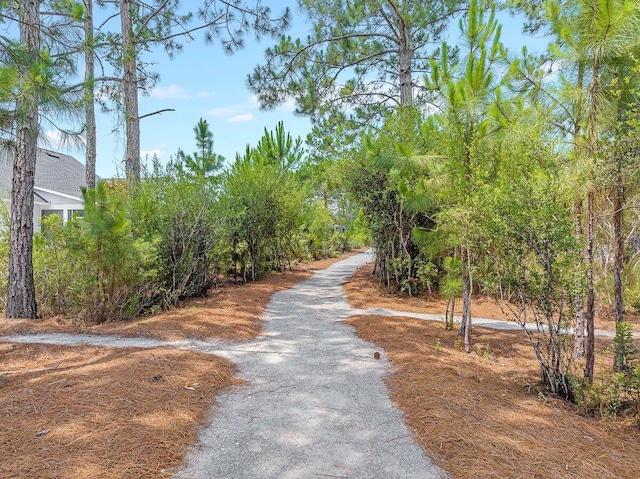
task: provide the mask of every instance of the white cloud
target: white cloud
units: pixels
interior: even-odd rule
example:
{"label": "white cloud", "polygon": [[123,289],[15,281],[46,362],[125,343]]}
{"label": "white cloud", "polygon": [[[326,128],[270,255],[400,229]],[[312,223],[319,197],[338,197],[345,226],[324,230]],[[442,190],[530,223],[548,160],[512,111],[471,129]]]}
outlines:
{"label": "white cloud", "polygon": [[154,87],[150,92],[150,97],[158,99],[187,99],[191,98],[190,92],[185,88],[178,85],[170,85],[166,87]]}
{"label": "white cloud", "polygon": [[200,98],[207,98],[211,97],[211,93],[208,91],[200,91],[197,96]]}
{"label": "white cloud", "polygon": [[53,150],[58,150],[59,146],[62,139],[62,136],[59,130],[49,130],[45,132],[44,137],[39,140],[40,145]]}
{"label": "white cloud", "polygon": [[250,122],[254,120],[254,114],[250,112],[245,114],[240,114],[230,117],[227,121],[231,123],[243,123]]}
{"label": "white cloud", "polygon": [[222,118],[226,118],[229,123],[243,123],[253,121],[259,106],[257,98],[254,94],[246,99],[243,103],[239,103],[206,110],[202,112],[204,115]]}
{"label": "white cloud", "polygon": [[57,151],[69,153],[78,153],[84,151],[84,148],[86,141],[84,136],[74,135],[64,135],[60,130],[54,129],[50,129],[44,133],[44,135],[38,139],[38,146],[42,148],[49,149],[53,151]]}
{"label": "white cloud", "polygon": [[145,159],[146,158],[152,159],[155,154],[158,158],[162,158],[167,157],[166,146],[167,145],[161,144],[150,150],[141,150],[140,152],[141,158]]}
{"label": "white cloud", "polygon": [[548,61],[542,66],[545,70],[544,78],[546,81],[553,82],[558,79],[562,69],[562,64],[559,62]]}
{"label": "white cloud", "polygon": [[295,111],[296,105],[295,100],[292,98],[287,98],[287,100],[278,107],[278,111],[283,111],[288,113],[292,113]]}

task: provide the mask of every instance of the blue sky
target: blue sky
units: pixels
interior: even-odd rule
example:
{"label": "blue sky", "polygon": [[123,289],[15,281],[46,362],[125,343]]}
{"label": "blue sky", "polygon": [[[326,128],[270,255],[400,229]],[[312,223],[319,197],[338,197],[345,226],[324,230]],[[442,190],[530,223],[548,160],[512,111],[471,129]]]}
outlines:
{"label": "blue sky", "polygon": [[[207,120],[214,135],[214,151],[232,162],[237,152],[243,152],[247,144],[256,145],[266,128],[274,129],[278,121],[284,121],[285,128],[293,135],[305,138],[310,130],[310,120],[293,114],[293,101],[288,102],[272,111],[260,111],[258,103],[246,86],[246,78],[256,64],[263,60],[265,48],[274,42],[268,37],[259,42],[249,36],[244,49],[231,56],[224,54],[219,44],[205,45],[201,38],[184,45],[184,51],[171,60],[161,51],[146,55],[143,60],[157,63],[152,67],[161,77],[149,96],[140,96],[140,115],[171,107],[176,111],[148,117],[141,121],[141,143],[142,157],[157,155],[164,162],[180,148],[189,153],[195,149],[193,129],[200,117]],[[122,162],[124,147],[124,128],[113,114],[98,114],[98,145],[97,174],[103,178],[122,175]],[[503,43],[512,51],[519,51],[523,43],[545,46],[541,41],[523,37],[520,33],[522,21],[501,13],[500,20],[503,25]],[[308,29],[304,17],[295,7],[295,0],[269,1],[273,12],[279,12],[287,5],[293,8],[293,23],[288,35],[305,37]],[[84,161],[84,153],[72,152],[79,160]],[[451,31],[458,32],[457,21]]]}
{"label": "blue sky", "polygon": [[[251,35],[246,42],[246,47],[233,55],[226,55],[218,42],[207,46],[201,37],[190,43],[184,43],[184,51],[171,60],[162,50],[144,56],[143,60],[157,63],[151,68],[160,74],[160,80],[148,96],[140,96],[140,115],[171,107],[176,111],[152,116],[141,120],[141,148],[142,158],[155,154],[164,162],[180,148],[189,153],[195,149],[193,128],[201,117],[207,120],[214,135],[214,151],[229,160],[234,160],[236,152],[244,151],[246,144],[256,145],[266,128],[274,129],[278,121],[284,121],[285,126],[293,135],[305,137],[310,129],[310,120],[293,115],[293,104],[289,103],[269,112],[261,112],[255,99],[246,86],[246,76],[264,57],[264,51],[273,41],[268,37],[257,43]],[[113,114],[100,114],[98,120],[98,143],[97,174],[103,178],[122,174],[122,161],[124,149],[124,129]],[[283,10],[284,6],[294,2],[270,2],[274,14]],[[305,34],[304,22],[297,21],[290,32]],[[82,160],[82,153],[75,156]]]}

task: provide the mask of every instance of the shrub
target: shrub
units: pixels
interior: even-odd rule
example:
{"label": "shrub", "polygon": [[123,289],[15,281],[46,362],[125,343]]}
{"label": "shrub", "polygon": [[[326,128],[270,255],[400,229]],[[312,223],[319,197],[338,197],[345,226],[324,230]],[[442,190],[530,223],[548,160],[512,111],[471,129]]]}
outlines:
{"label": "shrub", "polygon": [[171,305],[182,298],[204,295],[216,279],[220,270],[220,265],[226,252],[221,244],[224,234],[223,227],[219,214],[216,178],[183,174],[180,169],[171,164],[163,168],[156,164],[152,173],[140,183],[133,197],[132,206],[133,229],[136,236],[156,245],[158,253],[158,280],[160,285],[158,301],[164,306]]}
{"label": "shrub", "polygon": [[76,218],[63,225],[60,219],[53,215],[43,220],[41,232],[34,236],[34,276],[38,304],[42,316],[60,314],[97,322],[132,317],[139,314],[155,302],[157,267],[156,245],[132,235],[126,193],[99,183],[96,188],[84,192],[85,213],[83,218]]}

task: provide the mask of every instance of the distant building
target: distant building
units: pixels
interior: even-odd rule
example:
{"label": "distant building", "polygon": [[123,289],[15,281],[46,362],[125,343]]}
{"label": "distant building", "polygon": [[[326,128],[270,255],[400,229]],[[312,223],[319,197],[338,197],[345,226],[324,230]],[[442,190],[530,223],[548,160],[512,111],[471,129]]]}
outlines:
{"label": "distant building", "polygon": [[[48,215],[57,214],[65,223],[75,214],[82,214],[84,209],[81,189],[85,184],[85,166],[73,157],[68,155],[44,149],[38,149],[38,155],[36,163],[34,202],[34,231],[40,231],[40,219]],[[9,210],[11,199],[13,154],[4,150],[0,155],[0,195]]]}

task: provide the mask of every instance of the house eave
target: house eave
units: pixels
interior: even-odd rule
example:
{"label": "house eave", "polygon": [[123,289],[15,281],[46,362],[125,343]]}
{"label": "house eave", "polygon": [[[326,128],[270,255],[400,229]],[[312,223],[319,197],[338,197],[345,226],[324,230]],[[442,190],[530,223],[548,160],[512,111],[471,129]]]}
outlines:
{"label": "house eave", "polygon": [[39,187],[35,186],[34,189],[37,190],[41,191],[45,193],[52,194],[65,198],[75,200],[73,201],[83,202],[83,199],[78,197],[59,192],[59,191],[52,190]]}

